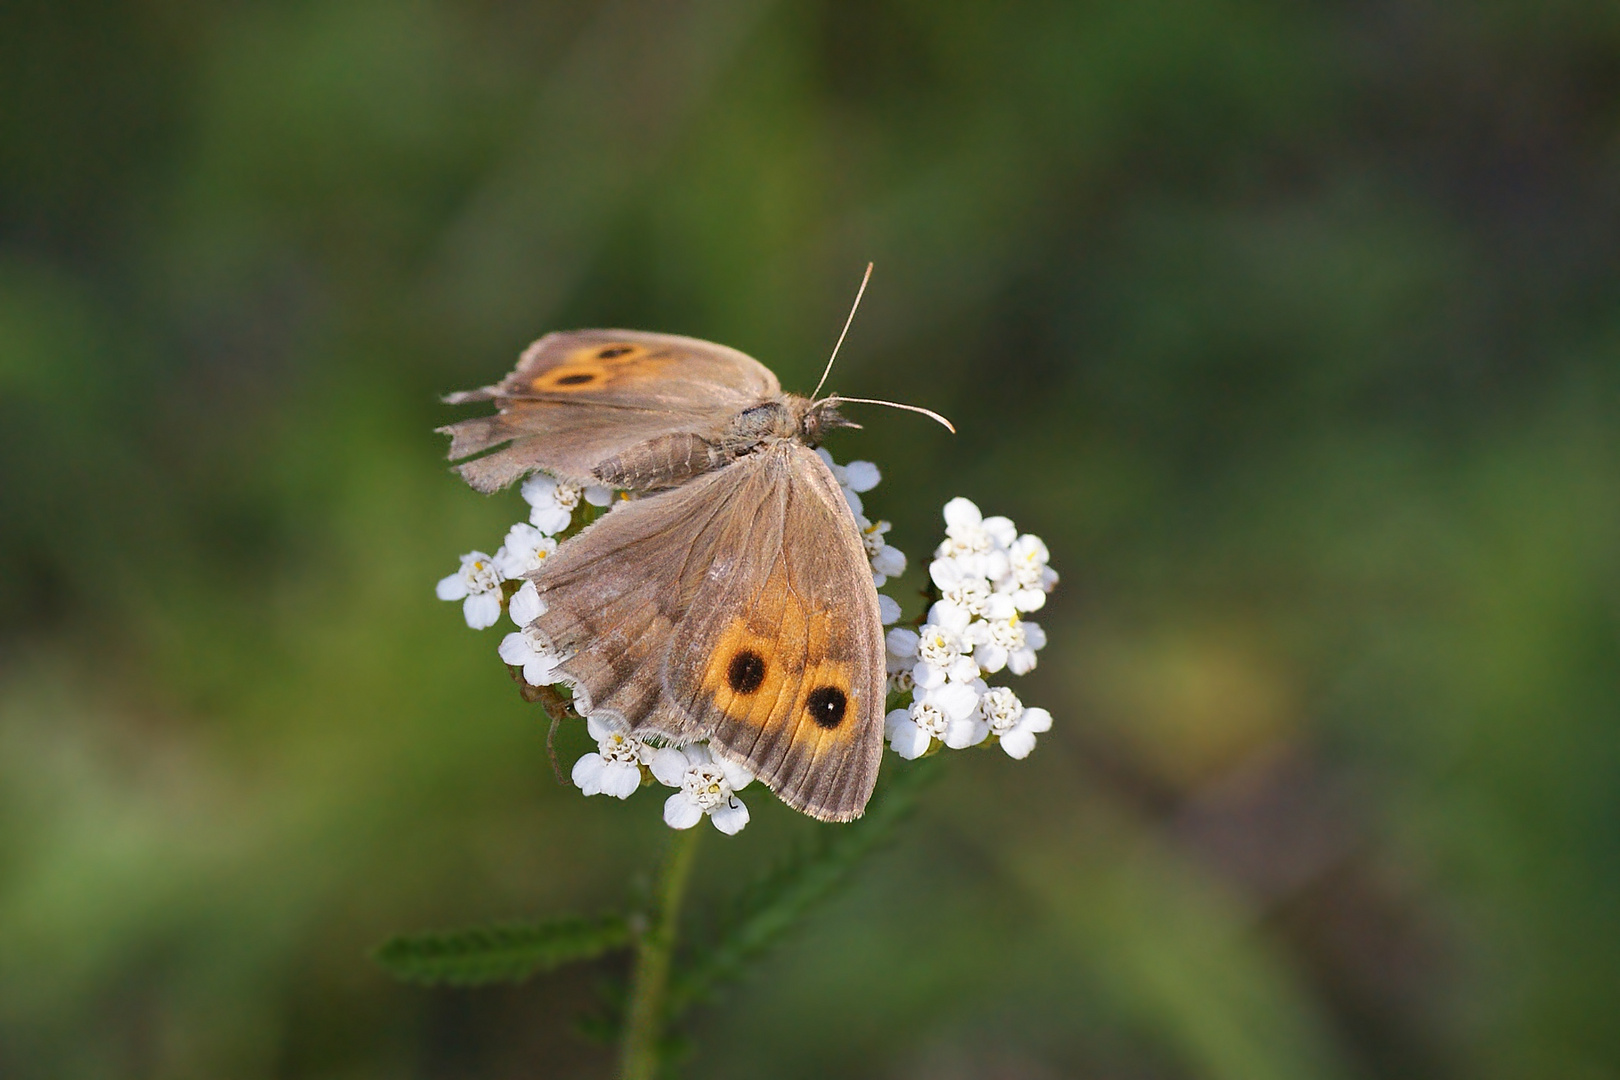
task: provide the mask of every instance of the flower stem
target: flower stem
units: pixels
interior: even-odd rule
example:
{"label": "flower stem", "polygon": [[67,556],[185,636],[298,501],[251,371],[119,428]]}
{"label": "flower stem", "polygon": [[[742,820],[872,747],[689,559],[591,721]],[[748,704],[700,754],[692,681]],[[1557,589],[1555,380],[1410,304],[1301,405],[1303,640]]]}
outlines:
{"label": "flower stem", "polygon": [[669,977],[681,904],[689,877],[699,834],[704,831],[702,821],[697,826],[676,832],[666,853],[646,926],[637,939],[621,1052],[621,1080],[653,1080],[658,1073]]}

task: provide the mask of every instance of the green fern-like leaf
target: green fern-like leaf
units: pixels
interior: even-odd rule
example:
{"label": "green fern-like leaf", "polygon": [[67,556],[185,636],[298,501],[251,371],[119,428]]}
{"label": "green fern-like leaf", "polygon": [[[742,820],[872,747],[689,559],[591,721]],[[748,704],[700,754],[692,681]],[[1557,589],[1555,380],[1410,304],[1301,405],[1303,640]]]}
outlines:
{"label": "green fern-like leaf", "polygon": [[596,918],[566,917],[534,923],[509,923],[444,932],[431,932],[394,938],[376,950],[372,958],[398,980],[426,985],[443,984],[465,986],[521,981],[535,974],[568,963],[591,959],[630,943],[630,930],[623,917],[614,915]]}
{"label": "green fern-like leaf", "polygon": [[880,845],[909,814],[924,783],[934,775],[933,761],[921,761],[896,771],[864,817],[851,825],[822,828],[815,841],[798,849],[742,894],[713,946],[705,950],[673,986],[670,1009],[672,1017],[739,974],[747,962],[761,954],[783,937],[807,911],[834,891],[866,855]]}

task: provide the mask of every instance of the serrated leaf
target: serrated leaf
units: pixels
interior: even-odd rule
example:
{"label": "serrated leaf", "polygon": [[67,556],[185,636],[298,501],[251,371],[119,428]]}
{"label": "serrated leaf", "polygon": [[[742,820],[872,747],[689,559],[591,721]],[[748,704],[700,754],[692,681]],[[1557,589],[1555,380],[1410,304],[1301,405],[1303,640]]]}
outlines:
{"label": "serrated leaf", "polygon": [[516,982],[567,963],[592,959],[629,943],[630,931],[624,917],[613,915],[596,918],[566,917],[534,923],[507,923],[443,932],[430,932],[398,937],[380,946],[372,958],[393,976],[407,982],[428,985],[474,986],[498,982]]}

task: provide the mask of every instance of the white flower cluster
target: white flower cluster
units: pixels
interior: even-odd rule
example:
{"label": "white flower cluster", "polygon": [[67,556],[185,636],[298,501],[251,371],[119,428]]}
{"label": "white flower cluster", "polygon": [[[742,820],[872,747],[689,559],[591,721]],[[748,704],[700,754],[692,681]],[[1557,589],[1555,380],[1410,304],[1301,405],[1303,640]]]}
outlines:
{"label": "white flower cluster", "polygon": [[750,820],[747,808],[735,793],[753,781],[753,774],[739,766],[715,759],[706,744],[700,742],[684,746],[661,745],[612,728],[593,716],[586,719],[590,735],[598,741],[598,751],[581,756],[572,770],[572,779],[585,795],[607,794],[624,800],[638,790],[648,775],[665,785],[678,789],[664,801],[664,821],[675,829],[694,827],[706,814],[719,830],[729,835],[739,832]]}
{"label": "white flower cluster", "polygon": [[1058,577],[1048,566],[1049,554],[1039,536],[1020,535],[1007,517],[984,518],[976,504],[958,497],[945,505],[946,536],[928,570],[940,596],[919,629],[893,628],[886,637],[890,692],[911,696],[911,703],[888,712],[884,730],[892,750],[907,759],[920,757],[939,743],[956,750],[996,740],[1009,756],[1022,759],[1033,750],[1036,734],[1049,730],[1052,716],[1043,708],[1026,708],[1010,688],[989,686],[984,677],[1004,670],[1019,676],[1036,667],[1036,652],[1047,643],[1043,628],[1022,616],[1043,606]]}
{"label": "white flower cluster", "polygon": [[[887,638],[890,691],[912,695],[911,705],[888,713],[884,731],[893,750],[910,759],[923,755],[936,740],[956,749],[995,739],[1013,758],[1025,757],[1052,721],[1045,709],[1025,709],[1010,689],[987,686],[982,676],[1004,669],[1020,675],[1035,666],[1035,653],[1046,641],[1038,625],[1019,616],[1039,608],[1057,579],[1047,565],[1047,549],[1036,536],[1020,536],[1007,518],[983,519],[974,504],[959,498],[946,505],[947,536],[929,570],[941,596],[920,631],[892,629]],[[530,506],[530,520],[513,525],[494,557],[475,551],[462,556],[460,569],[437,583],[439,599],[463,601],[464,619],[475,630],[495,625],[504,605],[519,629],[504,636],[498,651],[503,662],[520,669],[525,682],[538,688],[560,682],[559,662],[532,624],[546,609],[529,576],[555,550],[581,499],[599,508],[611,505],[615,493],[604,487],[579,488],[538,473],[522,485],[522,496]],[[593,715],[586,723],[598,749],[579,758],[572,770],[573,783],[586,795],[605,794],[625,800],[651,779],[678,790],[666,799],[663,818],[672,828],[691,828],[706,815],[721,832],[733,835],[748,823],[749,812],[736,793],[755,779],[747,769],[716,758],[703,741],[678,747],[620,730]],[[906,570],[906,555],[885,540],[891,523],[866,518],[861,495],[878,485],[882,475],[871,461],[838,465],[825,450],[817,450],[834,475],[855,516],[878,588]],[[880,620],[887,626],[900,620],[901,607],[891,596],[879,594]]]}
{"label": "white flower cluster", "polygon": [[517,626],[524,627],[544,610],[532,584],[524,581],[525,575],[539,568],[541,561],[557,549],[556,536],[566,530],[581,499],[601,508],[610,505],[613,492],[605,487],[579,488],[539,473],[522,484],[521,495],[530,506],[529,522],[514,523],[494,557],[477,550],[462,556],[460,570],[439,580],[435,594],[443,601],[463,600],[463,615],[469,627],[482,630],[494,625],[499,619],[506,593],[504,584],[509,581],[524,582],[510,602],[510,613]]}

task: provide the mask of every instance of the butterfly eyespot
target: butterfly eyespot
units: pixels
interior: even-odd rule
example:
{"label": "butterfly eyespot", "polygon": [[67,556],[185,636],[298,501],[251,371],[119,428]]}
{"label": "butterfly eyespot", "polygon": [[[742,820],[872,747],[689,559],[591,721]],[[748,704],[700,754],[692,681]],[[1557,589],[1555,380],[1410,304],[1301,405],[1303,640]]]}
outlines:
{"label": "butterfly eyespot", "polygon": [[734,694],[747,695],[756,692],[763,683],[766,672],[766,663],[759,654],[751,650],[741,650],[733,657],[727,670],[727,681]]}
{"label": "butterfly eyespot", "polygon": [[613,359],[634,352],[635,347],[627,345],[606,346],[597,353],[597,357],[604,360]]}
{"label": "butterfly eyespot", "polygon": [[545,393],[577,390],[605,380],[608,376],[608,371],[596,365],[595,361],[588,359],[582,362],[573,362],[543,372],[530,380],[530,386],[535,392]]}
{"label": "butterfly eyespot", "polygon": [[846,695],[840,689],[830,686],[820,686],[811,691],[806,702],[806,708],[815,723],[825,729],[831,730],[837,727],[844,717],[847,705]]}

